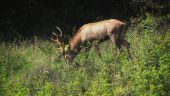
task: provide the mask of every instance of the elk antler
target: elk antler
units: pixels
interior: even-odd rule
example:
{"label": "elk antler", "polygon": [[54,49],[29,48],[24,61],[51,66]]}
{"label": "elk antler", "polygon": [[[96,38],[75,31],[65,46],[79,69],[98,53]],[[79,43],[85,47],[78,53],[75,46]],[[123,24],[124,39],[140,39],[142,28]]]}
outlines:
{"label": "elk antler", "polygon": [[60,28],[57,26],[56,25],[56,30],[57,28],[60,32],[60,36],[62,36],[62,32]]}
{"label": "elk antler", "polygon": [[61,37],[56,37],[58,36],[50,38],[49,39],[55,43],[57,43],[55,44],[59,46],[59,48],[56,48],[63,51],[64,49],[64,44]]}
{"label": "elk antler", "polygon": [[56,49],[59,49],[64,50],[64,45],[63,41],[62,32],[60,28],[56,26],[56,30],[57,28],[60,32],[60,35],[59,35],[54,32],[51,34],[53,35],[52,38],[48,38],[51,40],[59,46],[60,47]]}
{"label": "elk antler", "polygon": [[55,32],[51,33],[55,36],[59,36],[61,35],[57,35]]}

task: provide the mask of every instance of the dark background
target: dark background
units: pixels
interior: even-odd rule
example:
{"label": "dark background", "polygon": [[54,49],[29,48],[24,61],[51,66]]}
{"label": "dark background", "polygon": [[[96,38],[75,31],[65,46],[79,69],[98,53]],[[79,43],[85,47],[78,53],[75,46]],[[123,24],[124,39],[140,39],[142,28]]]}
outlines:
{"label": "dark background", "polygon": [[121,20],[128,20],[133,17],[137,17],[142,15],[146,13],[147,12],[151,13],[155,15],[164,15],[169,14],[169,8],[170,3],[169,0],[10,0],[1,0],[0,3],[0,40],[5,40],[5,41],[17,39],[15,40],[23,39],[21,40],[30,39],[36,36],[42,38],[46,39],[51,36],[51,32],[55,31],[55,26],[59,26],[64,32],[66,34],[71,35],[81,26],[86,23],[93,22],[106,19],[113,18]]}

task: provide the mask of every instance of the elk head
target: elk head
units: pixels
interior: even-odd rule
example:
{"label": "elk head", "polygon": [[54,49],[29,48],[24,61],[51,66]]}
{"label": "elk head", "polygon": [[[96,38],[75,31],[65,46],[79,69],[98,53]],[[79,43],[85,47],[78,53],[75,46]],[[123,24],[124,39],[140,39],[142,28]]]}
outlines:
{"label": "elk head", "polygon": [[70,50],[70,45],[65,45],[64,42],[63,38],[64,40],[63,36],[64,38],[63,33],[60,28],[56,26],[56,29],[58,29],[60,33],[60,35],[59,35],[54,32],[51,34],[53,35],[52,38],[49,39],[52,40],[55,44],[59,46],[60,47],[56,49],[59,49],[61,51],[61,55],[59,55],[59,57],[63,56],[65,60],[66,63],[68,63],[72,62],[74,57],[75,57],[74,52],[75,51]]}

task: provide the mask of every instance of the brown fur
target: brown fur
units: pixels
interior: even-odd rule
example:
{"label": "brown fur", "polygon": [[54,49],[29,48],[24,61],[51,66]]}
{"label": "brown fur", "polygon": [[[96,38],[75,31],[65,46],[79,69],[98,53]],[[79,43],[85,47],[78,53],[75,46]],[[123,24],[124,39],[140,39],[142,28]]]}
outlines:
{"label": "brown fur", "polygon": [[[115,43],[116,47],[116,55],[117,53],[116,60],[118,57],[119,51],[121,47],[121,45],[125,46],[127,48],[128,54],[130,54],[129,50],[130,44],[124,39],[125,23],[115,19],[111,19],[107,20],[91,23],[83,25],[77,32],[70,41],[69,43],[70,49],[63,55],[65,55],[65,59],[69,62],[70,61],[72,62],[75,57],[79,52],[81,49],[80,45],[81,46],[82,46],[86,43],[84,42],[94,42],[92,41],[97,40],[99,41],[97,45],[95,45],[95,47],[99,56],[100,56],[100,54],[98,44],[109,39],[111,39],[114,45]],[[89,47],[85,49],[90,49],[91,46],[87,46]],[[77,50],[79,51],[74,51]]]}

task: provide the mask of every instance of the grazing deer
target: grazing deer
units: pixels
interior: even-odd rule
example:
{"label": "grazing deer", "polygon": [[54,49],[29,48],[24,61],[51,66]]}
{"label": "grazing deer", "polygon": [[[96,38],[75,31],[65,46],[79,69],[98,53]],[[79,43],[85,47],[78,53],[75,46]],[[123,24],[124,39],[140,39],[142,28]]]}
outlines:
{"label": "grazing deer", "polygon": [[[130,44],[124,39],[124,33],[127,26],[127,24],[118,20],[114,19],[110,19],[108,20],[107,20],[91,23],[86,24],[81,27],[72,38],[69,42],[68,46],[65,46],[63,41],[62,32],[58,27],[56,28],[60,31],[60,35],[55,34],[53,33],[54,36],[50,39],[52,40],[58,44],[63,51],[62,55],[63,55],[66,62],[66,63],[70,63],[73,62],[73,61],[76,56],[80,51],[82,47],[85,47],[87,51],[91,48],[91,46],[92,42],[96,40],[98,41],[96,45],[95,43],[95,48],[97,52],[98,55],[101,56],[100,49],[99,51],[99,46],[98,46],[100,43],[109,39],[111,39],[111,40],[116,47],[116,61],[118,58],[119,52],[122,44],[124,46],[127,48],[128,56],[129,59],[131,57],[129,49],[130,48]],[[89,42],[91,43],[86,43]]]}

